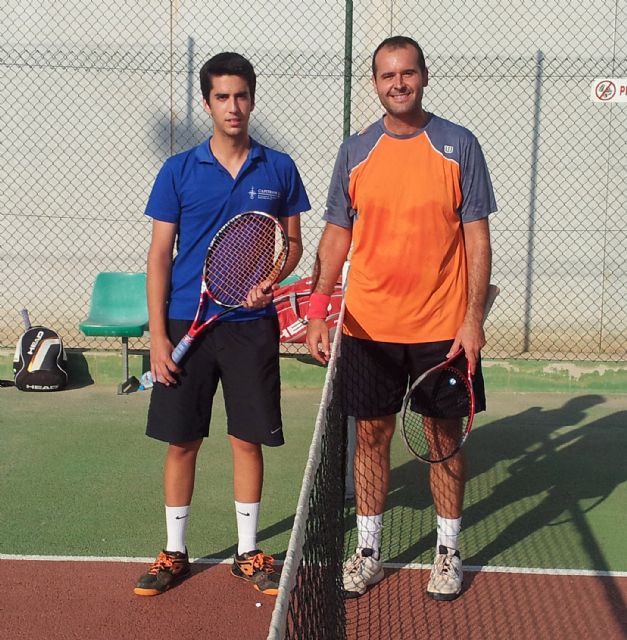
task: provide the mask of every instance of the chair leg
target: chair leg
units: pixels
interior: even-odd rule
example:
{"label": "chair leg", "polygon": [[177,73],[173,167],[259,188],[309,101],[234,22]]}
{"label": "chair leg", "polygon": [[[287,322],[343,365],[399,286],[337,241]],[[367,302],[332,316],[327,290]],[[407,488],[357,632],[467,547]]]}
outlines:
{"label": "chair leg", "polygon": [[122,339],[122,348],[123,380],[127,380],[129,376],[128,353],[128,338],[124,336]]}
{"label": "chair leg", "polygon": [[118,385],[118,395],[123,395],[131,393],[138,390],[140,384],[138,379],[134,376],[129,377],[128,350],[128,338],[124,336],[122,339],[122,352],[123,374],[123,382]]}

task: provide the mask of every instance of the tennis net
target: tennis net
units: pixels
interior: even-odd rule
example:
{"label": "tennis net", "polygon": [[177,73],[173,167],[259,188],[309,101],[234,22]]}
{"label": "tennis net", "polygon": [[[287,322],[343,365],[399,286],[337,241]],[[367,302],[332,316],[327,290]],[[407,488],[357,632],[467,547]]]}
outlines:
{"label": "tennis net", "polygon": [[[335,335],[318,414],[291,536],[282,573],[279,591],[271,623],[268,640],[340,640],[346,636],[346,614],[342,589],[342,565],[344,553],[344,494],[346,459],[346,419],[340,408],[337,366],[340,355],[341,329]],[[337,326],[342,327],[342,313]]]}

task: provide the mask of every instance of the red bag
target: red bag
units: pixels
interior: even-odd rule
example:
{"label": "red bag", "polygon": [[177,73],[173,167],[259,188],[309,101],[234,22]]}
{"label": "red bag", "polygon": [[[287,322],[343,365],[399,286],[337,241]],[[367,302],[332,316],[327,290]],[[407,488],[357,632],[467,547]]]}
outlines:
{"label": "red bag", "polygon": [[[274,303],[278,316],[280,328],[280,341],[284,343],[304,343],[307,329],[307,315],[311,291],[312,277],[297,279],[278,288],[274,293]],[[338,320],[342,302],[342,282],[340,277],[331,296],[326,323],[330,330],[331,339]]]}

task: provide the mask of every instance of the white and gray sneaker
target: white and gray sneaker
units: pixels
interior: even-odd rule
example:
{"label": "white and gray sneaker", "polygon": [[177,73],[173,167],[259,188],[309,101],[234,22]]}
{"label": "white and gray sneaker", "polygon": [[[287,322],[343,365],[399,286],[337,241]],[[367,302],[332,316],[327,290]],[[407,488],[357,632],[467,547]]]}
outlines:
{"label": "white and gray sneaker", "polygon": [[357,549],[355,553],[344,563],[343,574],[344,597],[349,598],[355,598],[364,594],[368,587],[380,582],[384,576],[383,562],[380,558],[375,559],[373,550],[368,548]]}
{"label": "white and gray sneaker", "polygon": [[433,599],[437,600],[448,601],[453,600],[458,597],[462,589],[462,585],[463,575],[461,558],[458,550],[448,549],[445,545],[440,545],[438,549],[431,572],[427,588],[427,595]]}

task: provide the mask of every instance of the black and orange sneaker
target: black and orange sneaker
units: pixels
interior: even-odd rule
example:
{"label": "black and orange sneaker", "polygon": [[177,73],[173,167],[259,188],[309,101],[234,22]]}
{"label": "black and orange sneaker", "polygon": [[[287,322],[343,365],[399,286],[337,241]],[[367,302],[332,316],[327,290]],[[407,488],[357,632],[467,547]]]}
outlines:
{"label": "black and orange sneaker", "polygon": [[273,557],[265,554],[259,550],[255,550],[241,555],[235,554],[231,572],[236,577],[241,578],[252,583],[257,590],[267,595],[277,596],[278,590],[280,575],[274,571],[273,565],[275,561]]}
{"label": "black and orange sneaker", "polygon": [[142,596],[152,596],[161,594],[176,584],[187,576],[190,572],[190,566],[187,549],[185,553],[162,550],[159,554],[147,573],[140,577],[134,590],[134,594]]}

